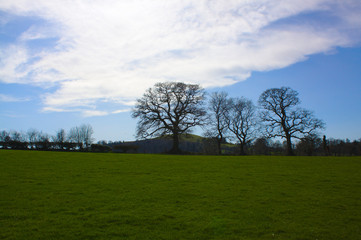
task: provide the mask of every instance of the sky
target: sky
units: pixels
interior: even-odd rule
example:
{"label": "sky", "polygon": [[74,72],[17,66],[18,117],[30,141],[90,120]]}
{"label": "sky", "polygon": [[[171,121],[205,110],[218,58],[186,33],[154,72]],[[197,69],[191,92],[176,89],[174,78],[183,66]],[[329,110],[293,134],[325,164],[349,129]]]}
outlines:
{"label": "sky", "polygon": [[168,1],[160,0],[0,0],[0,130],[26,131],[32,128],[51,134],[62,128],[66,130],[84,123],[93,126],[95,140],[135,140],[136,120],[131,118],[131,111],[137,98],[141,97],[145,90],[158,82],[175,81],[199,84],[208,92],[225,91],[232,97],[247,97],[256,103],[260,94],[267,89],[287,86],[299,92],[303,107],[313,111],[315,116],[325,121],[326,128],[323,132],[328,138],[361,139],[361,0],[226,0],[172,0]]}

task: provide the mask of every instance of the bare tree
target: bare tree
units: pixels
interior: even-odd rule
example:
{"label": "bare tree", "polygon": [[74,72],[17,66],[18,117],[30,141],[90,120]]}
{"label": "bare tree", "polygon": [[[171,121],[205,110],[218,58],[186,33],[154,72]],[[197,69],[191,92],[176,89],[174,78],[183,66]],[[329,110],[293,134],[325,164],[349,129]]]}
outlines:
{"label": "bare tree", "polygon": [[225,140],[225,135],[228,129],[227,126],[226,115],[229,109],[229,104],[227,96],[227,93],[223,92],[213,92],[211,96],[209,103],[209,111],[210,111],[207,125],[211,126],[206,133],[207,137],[211,137],[211,138],[216,140],[217,144],[217,149],[218,155],[222,153],[221,145]]}
{"label": "bare tree", "polygon": [[56,134],[56,135],[52,137],[53,139],[53,141],[56,145],[58,149],[63,150],[64,148],[64,147],[66,140],[66,133],[64,129],[59,129]]}
{"label": "bare tree", "polygon": [[10,140],[10,133],[5,130],[2,130],[0,133],[0,141],[3,142],[8,141],[9,138]]}
{"label": "bare tree", "polygon": [[206,113],[204,106],[205,91],[198,85],[187,84],[178,82],[166,82],[164,83],[157,83],[153,88],[149,88],[144,94],[142,98],[138,99],[132,115],[133,118],[138,118],[137,129],[137,138],[145,138],[164,135],[171,134],[173,138],[173,145],[170,153],[179,153],[179,136],[182,134],[190,131],[192,127],[198,126],[203,124]]}
{"label": "bare tree", "polygon": [[50,139],[50,138],[49,134],[41,132],[39,132],[38,135],[38,137],[36,145],[37,149],[45,150],[49,150],[51,146]]}
{"label": "bare tree", "polygon": [[11,136],[11,140],[18,142],[20,142],[24,141],[25,137],[23,133],[15,130],[11,130],[10,133]]}
{"label": "bare tree", "polygon": [[8,131],[4,130],[3,129],[0,133],[0,143],[2,147],[2,148],[7,149],[9,144],[10,139],[11,141],[10,133]]}
{"label": "bare tree", "polygon": [[76,127],[71,128],[68,134],[68,141],[74,143],[81,149],[83,149],[83,144],[81,136],[79,127],[76,126]]}
{"label": "bare tree", "polygon": [[94,140],[92,136],[94,132],[92,126],[89,124],[82,124],[79,129],[80,130],[80,134],[84,145],[87,149],[90,147],[93,141]]}
{"label": "bare tree", "polygon": [[81,150],[85,148],[89,148],[93,140],[92,135],[94,132],[92,126],[89,124],[82,124],[79,128],[78,126],[71,128],[69,133],[68,138],[70,142],[76,143]]}
{"label": "bare tree", "polygon": [[274,88],[264,91],[259,98],[259,105],[264,109],[261,113],[261,119],[265,124],[265,128],[267,136],[272,137],[280,137],[286,139],[287,147],[287,155],[294,155],[292,147],[292,138],[300,139],[308,135],[315,133],[316,130],[324,128],[324,124],[322,120],[316,119],[311,111],[298,107],[300,103],[298,96],[298,92],[288,87],[282,87],[280,88]]}
{"label": "bare tree", "polygon": [[29,129],[27,132],[27,138],[29,142],[30,148],[33,149],[34,149],[37,141],[38,141],[38,137],[39,133],[38,130],[34,129]]}
{"label": "bare tree", "polygon": [[228,101],[230,108],[226,116],[228,129],[232,132],[235,137],[240,145],[240,155],[245,155],[245,146],[253,140],[255,136],[256,128],[256,122],[255,107],[251,100],[241,97],[243,98],[233,98]]}

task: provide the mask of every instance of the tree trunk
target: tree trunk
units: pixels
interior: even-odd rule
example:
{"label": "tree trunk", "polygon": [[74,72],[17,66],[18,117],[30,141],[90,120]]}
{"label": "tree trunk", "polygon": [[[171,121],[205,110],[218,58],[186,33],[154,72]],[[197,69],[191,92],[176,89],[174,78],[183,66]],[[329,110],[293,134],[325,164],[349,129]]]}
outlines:
{"label": "tree trunk", "polygon": [[246,155],[244,149],[244,145],[241,141],[240,143],[240,155]]}
{"label": "tree trunk", "polygon": [[181,152],[179,148],[179,137],[178,133],[173,133],[173,145],[171,150],[170,151],[171,154],[179,154]]}
{"label": "tree trunk", "polygon": [[294,154],[292,147],[291,138],[291,137],[288,133],[286,136],[287,150],[286,148],[287,152],[288,157],[289,156],[293,156]]}
{"label": "tree trunk", "polygon": [[222,138],[217,138],[217,145],[218,155],[221,155],[222,154],[221,147]]}

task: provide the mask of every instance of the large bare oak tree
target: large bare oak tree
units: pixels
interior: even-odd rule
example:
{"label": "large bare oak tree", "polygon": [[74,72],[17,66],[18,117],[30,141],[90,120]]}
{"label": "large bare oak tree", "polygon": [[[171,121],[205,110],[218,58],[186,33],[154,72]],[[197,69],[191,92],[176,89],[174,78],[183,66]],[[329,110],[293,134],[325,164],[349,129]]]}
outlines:
{"label": "large bare oak tree", "polygon": [[285,138],[287,143],[287,155],[294,155],[292,147],[292,138],[296,138],[300,139],[314,133],[318,129],[324,128],[324,123],[322,120],[315,118],[311,111],[298,107],[300,103],[298,96],[298,92],[288,87],[283,87],[279,88],[274,88],[264,91],[259,98],[259,105],[264,109],[261,113],[261,120],[266,124],[266,132],[269,137],[278,137]]}
{"label": "large bare oak tree", "polygon": [[132,118],[139,118],[137,125],[137,138],[147,138],[168,135],[172,135],[173,139],[173,145],[170,153],[180,153],[179,144],[179,136],[184,133],[188,132],[193,127],[201,125],[204,123],[204,118],[206,114],[204,107],[204,100],[205,96],[204,89],[197,85],[181,83],[182,82],[166,82],[162,83],[157,83],[153,88],[149,88],[139,100],[138,98],[135,108],[133,109]]}

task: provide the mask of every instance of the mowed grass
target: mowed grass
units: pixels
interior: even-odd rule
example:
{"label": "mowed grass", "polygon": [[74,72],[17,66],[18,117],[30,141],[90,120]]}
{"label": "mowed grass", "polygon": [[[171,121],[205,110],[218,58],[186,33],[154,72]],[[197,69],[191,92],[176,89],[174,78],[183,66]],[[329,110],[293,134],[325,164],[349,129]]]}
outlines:
{"label": "mowed grass", "polygon": [[361,157],[313,157],[223,156],[186,156],[73,153],[0,150],[0,239],[199,239],[348,239],[361,239]]}

